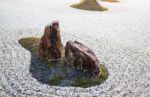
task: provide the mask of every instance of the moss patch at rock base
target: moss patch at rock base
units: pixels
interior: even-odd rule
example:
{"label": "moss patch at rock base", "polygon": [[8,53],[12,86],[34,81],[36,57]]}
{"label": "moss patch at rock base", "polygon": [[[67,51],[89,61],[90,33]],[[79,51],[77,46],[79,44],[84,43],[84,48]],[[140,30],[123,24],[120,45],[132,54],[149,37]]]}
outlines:
{"label": "moss patch at rock base", "polygon": [[99,65],[100,71],[101,73],[99,77],[105,80],[107,79],[109,74],[107,68],[102,64]]}
{"label": "moss patch at rock base", "polygon": [[30,51],[32,53],[34,53],[38,51],[38,50],[40,39],[39,37],[26,37],[28,38],[23,38],[19,40],[19,44],[21,44],[21,46],[22,46],[26,49]]}
{"label": "moss patch at rock base", "polygon": [[49,84],[52,85],[59,85],[64,78],[64,76],[57,76],[55,75],[51,77],[49,81]]}
{"label": "moss patch at rock base", "polygon": [[100,64],[100,66],[99,66],[101,71],[101,75],[98,77],[79,77],[75,78],[71,85],[77,87],[82,87],[86,88],[90,86],[100,85],[101,84],[107,79],[109,74],[108,75],[108,71],[104,65]]}
{"label": "moss patch at rock base", "polygon": [[81,87],[86,88],[88,87],[102,84],[108,77],[108,71],[106,67],[102,64],[99,65],[100,71],[100,76],[98,77],[94,77],[88,72],[84,72],[80,70],[73,69],[72,67],[67,65],[68,64],[64,64],[64,61],[52,62],[49,61],[45,59],[39,59],[37,56],[38,49],[39,45],[40,38],[36,37],[31,37],[27,38],[23,38],[19,40],[20,45],[31,52],[31,62],[30,71],[32,71],[33,75],[37,80],[48,84],[52,86],[68,86]]}

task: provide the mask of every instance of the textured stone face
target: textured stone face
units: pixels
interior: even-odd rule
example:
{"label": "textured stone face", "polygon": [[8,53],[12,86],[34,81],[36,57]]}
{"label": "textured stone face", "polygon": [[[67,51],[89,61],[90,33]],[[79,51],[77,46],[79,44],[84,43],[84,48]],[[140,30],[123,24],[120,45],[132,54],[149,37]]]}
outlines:
{"label": "textured stone face", "polygon": [[41,58],[52,59],[56,60],[57,59],[61,59],[62,54],[62,50],[63,46],[61,42],[60,32],[59,27],[59,23],[56,21],[54,21],[51,25],[47,25],[45,28],[44,34],[41,39],[40,41],[39,48],[39,55]]}
{"label": "textured stone face", "polygon": [[91,72],[94,76],[99,76],[100,72],[99,66],[99,62],[96,56],[93,51],[86,46],[76,41],[74,42],[69,41],[66,43],[65,52],[65,60],[68,65],[71,65],[78,69],[85,70],[83,71],[87,70]]}

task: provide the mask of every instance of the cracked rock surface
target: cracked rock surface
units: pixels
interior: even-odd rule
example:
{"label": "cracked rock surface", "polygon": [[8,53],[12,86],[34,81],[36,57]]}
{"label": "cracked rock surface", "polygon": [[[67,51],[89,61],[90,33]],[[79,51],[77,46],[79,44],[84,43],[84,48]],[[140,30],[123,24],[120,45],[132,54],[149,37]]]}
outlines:
{"label": "cracked rock surface", "polygon": [[[16,0],[1,0],[0,3],[0,97],[56,97],[66,96],[71,97],[90,97],[92,96],[99,97],[149,97],[150,95],[150,20],[150,11],[149,0],[123,0],[119,3],[100,2],[105,6],[109,7],[110,10],[106,12],[98,12],[84,11],[73,9],[68,6],[78,1],[72,0]],[[32,77],[29,71],[31,62],[30,64],[31,57],[30,52],[26,50],[19,45],[18,41],[21,37],[36,36],[42,36],[44,27],[50,20],[50,22],[57,19],[59,19],[61,26],[60,28],[62,32],[62,41],[64,45],[67,40],[79,40],[83,43],[87,45],[95,52],[99,60],[105,63],[108,70],[110,74],[106,82],[101,85],[87,88],[64,87],[54,86],[50,86],[46,84],[41,83]]]}

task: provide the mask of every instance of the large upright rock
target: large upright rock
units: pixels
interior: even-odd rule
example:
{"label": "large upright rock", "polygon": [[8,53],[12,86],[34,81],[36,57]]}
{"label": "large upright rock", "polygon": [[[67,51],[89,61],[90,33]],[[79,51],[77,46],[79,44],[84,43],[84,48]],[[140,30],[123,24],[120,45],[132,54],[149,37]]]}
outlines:
{"label": "large upright rock", "polygon": [[62,52],[63,46],[61,42],[61,38],[60,34],[59,25],[58,21],[54,21],[51,25],[47,25],[45,28],[44,34],[41,39],[40,41],[39,48],[39,56],[42,58],[50,59],[52,60],[61,59],[62,55]]}
{"label": "large upright rock", "polygon": [[73,65],[75,68],[83,70],[87,70],[91,72],[94,76],[99,76],[100,72],[99,66],[99,62],[96,56],[93,51],[86,46],[76,41],[74,42],[69,41],[66,43],[65,52],[65,60],[68,65]]}

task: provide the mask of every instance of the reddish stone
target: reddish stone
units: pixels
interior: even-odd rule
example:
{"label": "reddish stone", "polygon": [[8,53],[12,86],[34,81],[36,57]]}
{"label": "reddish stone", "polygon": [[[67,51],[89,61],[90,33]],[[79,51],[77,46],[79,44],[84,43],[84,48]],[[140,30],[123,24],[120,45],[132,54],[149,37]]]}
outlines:
{"label": "reddish stone", "polygon": [[66,43],[65,52],[65,60],[68,65],[73,65],[74,67],[85,71],[86,70],[90,71],[94,76],[99,76],[100,72],[99,66],[99,62],[94,52],[86,46],[76,41],[74,42],[69,41]]}
{"label": "reddish stone", "polygon": [[47,25],[45,28],[44,34],[41,39],[40,41],[39,48],[39,55],[41,58],[52,59],[52,60],[61,59],[62,55],[62,52],[63,46],[61,42],[60,32],[59,28],[59,24],[58,21],[54,21],[51,25]]}

